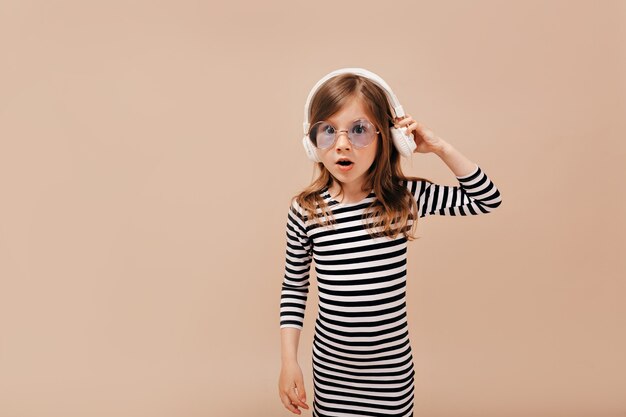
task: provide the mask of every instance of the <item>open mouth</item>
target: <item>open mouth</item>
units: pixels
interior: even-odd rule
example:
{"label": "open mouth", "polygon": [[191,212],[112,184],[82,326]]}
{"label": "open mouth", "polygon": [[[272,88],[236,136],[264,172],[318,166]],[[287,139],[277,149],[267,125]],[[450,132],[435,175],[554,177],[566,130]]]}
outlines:
{"label": "open mouth", "polygon": [[338,169],[342,171],[348,171],[352,169],[355,163],[347,159],[342,159],[338,161],[337,160]]}

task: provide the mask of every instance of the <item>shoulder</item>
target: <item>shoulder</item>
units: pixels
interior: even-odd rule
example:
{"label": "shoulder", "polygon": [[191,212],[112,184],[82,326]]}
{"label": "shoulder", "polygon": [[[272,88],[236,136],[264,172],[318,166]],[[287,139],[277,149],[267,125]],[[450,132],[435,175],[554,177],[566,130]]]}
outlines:
{"label": "shoulder", "polygon": [[289,209],[289,214],[304,224],[307,220],[307,213],[305,208],[300,204],[301,197],[300,195],[296,195],[291,198]]}
{"label": "shoulder", "polygon": [[305,218],[308,212],[314,212],[319,209],[320,209],[323,204],[327,203],[330,196],[328,193],[328,187],[324,187],[321,189],[312,191],[306,190],[296,195],[292,196],[290,203],[290,209],[296,212]]}
{"label": "shoulder", "polygon": [[289,211],[295,214],[302,214],[304,210],[302,206],[300,205],[299,201],[299,197],[297,194],[296,196],[292,196],[290,202],[289,207]]}

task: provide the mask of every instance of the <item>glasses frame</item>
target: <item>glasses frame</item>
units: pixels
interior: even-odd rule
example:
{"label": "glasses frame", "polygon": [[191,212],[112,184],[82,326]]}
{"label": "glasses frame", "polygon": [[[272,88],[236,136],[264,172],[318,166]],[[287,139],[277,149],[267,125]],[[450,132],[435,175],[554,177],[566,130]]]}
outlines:
{"label": "glasses frame", "polygon": [[[363,149],[371,145],[375,140],[364,146],[357,146],[353,141],[351,137],[351,133],[347,130],[338,130],[333,124],[326,120],[320,120],[320,121],[313,123],[309,129],[308,135],[312,142],[314,146],[318,149],[328,149],[333,147],[336,143],[338,139],[341,132],[345,132],[347,136],[350,143],[357,149]],[[316,142],[311,139],[311,133],[314,127],[320,123],[326,123],[332,127],[335,130],[334,135],[334,139],[332,143],[328,146],[324,148],[319,147]],[[375,124],[370,121],[366,118],[361,118],[353,119],[352,123],[359,121],[365,121],[375,128],[376,137],[381,133]]]}

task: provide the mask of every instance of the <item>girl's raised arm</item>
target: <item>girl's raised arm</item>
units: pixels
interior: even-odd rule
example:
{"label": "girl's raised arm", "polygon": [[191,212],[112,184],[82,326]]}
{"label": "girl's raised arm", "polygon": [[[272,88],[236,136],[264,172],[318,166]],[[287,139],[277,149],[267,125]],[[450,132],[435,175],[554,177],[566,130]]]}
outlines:
{"label": "girl's raised arm", "polygon": [[428,181],[420,181],[408,180],[404,182],[416,201],[418,208],[418,217],[423,217],[427,215],[473,215],[490,213],[501,204],[501,195],[496,186],[477,164],[467,158],[450,144],[436,135],[424,125],[415,121],[408,113],[403,119],[396,118],[396,127],[406,127],[408,132],[413,132],[416,143],[415,152],[424,153],[435,153],[452,171],[459,182],[459,186],[448,186],[436,184]]}
{"label": "girl's raised arm", "polygon": [[405,184],[417,202],[419,217],[424,217],[428,215],[444,215],[457,216],[485,214],[497,208],[501,203],[501,195],[496,186],[476,163],[475,168],[470,174],[456,177],[459,182],[459,186],[440,185],[427,181],[406,181]]}

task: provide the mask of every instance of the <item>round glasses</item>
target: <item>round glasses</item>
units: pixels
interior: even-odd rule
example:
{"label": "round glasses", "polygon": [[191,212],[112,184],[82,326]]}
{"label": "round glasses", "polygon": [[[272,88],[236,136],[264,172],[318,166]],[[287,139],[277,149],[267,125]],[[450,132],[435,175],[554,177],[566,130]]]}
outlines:
{"label": "round glasses", "polygon": [[325,149],[331,147],[336,141],[340,132],[346,132],[350,142],[354,147],[359,149],[370,145],[376,138],[379,132],[367,119],[357,119],[352,124],[349,130],[337,130],[333,125],[326,121],[320,121],[312,125],[309,131],[309,137],[314,145],[320,149]]}

